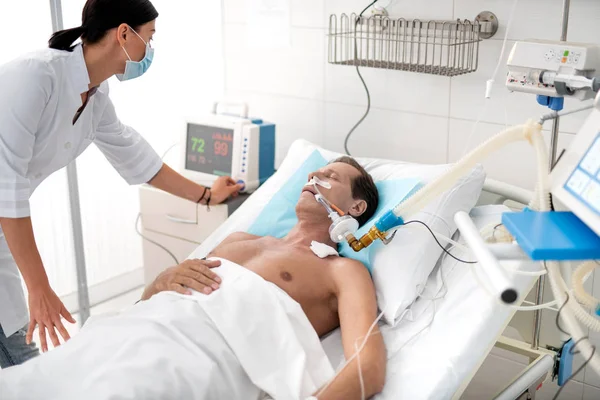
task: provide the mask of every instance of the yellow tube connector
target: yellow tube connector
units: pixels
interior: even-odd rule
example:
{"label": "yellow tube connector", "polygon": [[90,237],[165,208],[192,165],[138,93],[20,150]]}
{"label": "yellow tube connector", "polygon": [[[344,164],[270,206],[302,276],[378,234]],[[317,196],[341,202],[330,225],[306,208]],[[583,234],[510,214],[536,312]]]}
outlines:
{"label": "yellow tube connector", "polygon": [[376,239],[385,240],[385,232],[382,232],[374,225],[368,232],[359,239],[358,239],[353,235],[351,234],[346,237],[348,243],[353,250],[357,252],[367,247],[373,243]]}

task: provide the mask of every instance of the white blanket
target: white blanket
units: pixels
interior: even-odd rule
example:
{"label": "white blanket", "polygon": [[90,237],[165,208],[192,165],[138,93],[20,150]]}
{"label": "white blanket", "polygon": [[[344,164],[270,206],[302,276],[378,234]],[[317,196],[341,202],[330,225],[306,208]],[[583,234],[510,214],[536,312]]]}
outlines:
{"label": "white blanket", "polygon": [[311,395],[331,377],[334,372],[322,348],[317,335],[299,305],[278,287],[248,270],[223,259],[222,266],[214,270],[224,279],[221,288],[209,296],[197,293],[187,297],[170,292],[162,293],[117,315],[91,321],[68,343],[23,365],[0,371],[0,399],[167,399],[256,399],[262,390],[276,399],[303,399]]}

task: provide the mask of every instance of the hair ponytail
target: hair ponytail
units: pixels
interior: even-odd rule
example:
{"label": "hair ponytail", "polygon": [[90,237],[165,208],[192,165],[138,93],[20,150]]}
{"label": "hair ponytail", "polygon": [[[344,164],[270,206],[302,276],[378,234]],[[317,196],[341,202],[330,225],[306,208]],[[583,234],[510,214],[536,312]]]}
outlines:
{"label": "hair ponytail", "polygon": [[49,41],[49,47],[54,49],[72,51],[72,47],[73,43],[83,35],[86,30],[82,27],[78,27],[76,28],[68,29],[55,32],[51,37]]}
{"label": "hair ponytail", "polygon": [[86,0],[82,15],[82,26],[80,27],[59,31],[53,34],[49,41],[49,47],[54,49],[72,51],[74,42],[81,37],[82,41],[87,45],[97,43],[104,38],[107,32],[111,29],[116,28],[123,23],[127,24],[135,30],[140,26],[158,18],[158,13],[152,4],[150,0]]}

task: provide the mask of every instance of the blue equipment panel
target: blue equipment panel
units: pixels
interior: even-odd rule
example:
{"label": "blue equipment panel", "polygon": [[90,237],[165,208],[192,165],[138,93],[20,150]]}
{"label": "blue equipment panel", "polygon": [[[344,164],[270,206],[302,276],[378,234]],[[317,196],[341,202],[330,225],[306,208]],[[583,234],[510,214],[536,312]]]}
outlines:
{"label": "blue equipment panel", "polygon": [[259,169],[259,178],[260,184],[262,184],[275,173],[275,152],[276,148],[275,137],[275,124],[267,122],[265,122],[261,119],[253,118],[251,122],[260,127],[260,138]]}
{"label": "blue equipment panel", "polygon": [[556,261],[600,259],[600,237],[571,212],[540,212],[527,211],[516,213],[503,213],[502,222],[508,230],[515,238],[522,249],[531,259],[536,261],[551,260]]}
{"label": "blue equipment panel", "polygon": [[572,368],[574,356],[574,352],[573,351],[574,347],[574,343],[572,339],[563,345],[560,355],[560,360],[558,374],[558,385],[563,386],[568,380],[572,374]]}

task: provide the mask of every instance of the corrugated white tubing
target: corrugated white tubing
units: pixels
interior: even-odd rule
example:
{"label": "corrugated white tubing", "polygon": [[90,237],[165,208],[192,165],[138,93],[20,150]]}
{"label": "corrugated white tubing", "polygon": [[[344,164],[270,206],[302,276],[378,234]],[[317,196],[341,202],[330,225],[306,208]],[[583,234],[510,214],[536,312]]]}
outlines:
{"label": "corrugated white tubing", "polygon": [[588,293],[585,289],[583,285],[584,283],[584,279],[588,274],[592,273],[594,269],[599,267],[600,265],[593,261],[589,261],[581,264],[577,267],[572,276],[572,280],[573,292],[578,301],[582,304],[594,310],[597,308],[600,303],[600,301]]}
{"label": "corrugated white tubing", "polygon": [[534,195],[530,204],[530,208],[534,210],[538,210],[542,211],[551,209],[551,203],[549,191],[548,176],[546,172],[545,173],[548,163],[548,156],[545,144],[541,135],[532,135],[532,144],[534,147],[536,154],[538,178]]}
{"label": "corrugated white tubing", "polygon": [[407,217],[418,211],[423,205],[428,203],[434,198],[452,187],[458,179],[464,175],[478,163],[485,159],[491,153],[501,148],[510,143],[529,139],[533,136],[540,135],[541,129],[541,125],[530,120],[525,124],[509,128],[497,134],[480,145],[452,166],[447,172],[419,190],[413,195],[399,204],[394,209],[394,214],[407,221]]}
{"label": "corrugated white tubing", "polygon": [[[594,348],[589,340],[581,340],[587,336],[577,319],[591,329],[600,328],[600,321],[585,311],[573,296],[569,296],[567,305],[561,310],[560,318],[575,343],[577,343],[583,358],[588,361],[597,374],[600,374],[600,355],[594,352]],[[548,158],[544,142],[540,136],[534,134],[533,139],[533,144],[536,148],[536,153],[538,160],[538,176],[539,200],[540,211],[550,211],[549,192],[549,176],[545,171],[548,164]],[[559,305],[563,305],[567,299],[567,294],[569,290],[561,274],[559,263],[552,261],[547,263],[548,274],[549,282],[555,299]]]}

